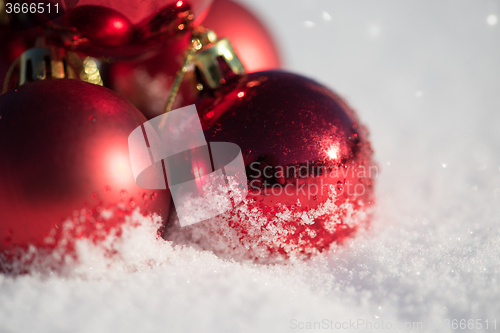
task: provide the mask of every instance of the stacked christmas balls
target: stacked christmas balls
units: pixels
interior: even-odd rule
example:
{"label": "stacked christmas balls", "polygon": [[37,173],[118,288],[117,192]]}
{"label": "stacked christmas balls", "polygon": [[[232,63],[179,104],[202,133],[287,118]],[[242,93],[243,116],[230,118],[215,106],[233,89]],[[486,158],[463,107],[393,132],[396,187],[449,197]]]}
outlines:
{"label": "stacked christmas balls", "polygon": [[[85,238],[97,243],[122,225],[131,212],[138,210],[144,215],[159,214],[163,219],[162,236],[169,241],[194,243],[223,257],[267,261],[306,258],[344,240],[368,222],[373,205],[376,170],[367,130],[359,121],[354,111],[333,91],[307,78],[279,70],[280,56],[271,36],[258,19],[245,8],[229,0],[149,1],[80,1],[72,8],[65,8],[57,18],[35,11],[21,16],[23,8],[2,7],[0,34],[0,75],[4,78],[3,93],[0,98],[0,254],[5,260],[31,246],[48,251],[64,244],[66,252],[72,253],[75,240]],[[247,186],[230,189],[247,195],[235,207],[205,221],[184,227],[179,225],[169,188],[140,188],[134,178],[129,153],[129,135],[149,120],[177,108],[195,104],[207,144],[227,141],[241,148]],[[196,160],[190,159],[185,164],[188,176],[196,180],[214,171],[213,166],[202,172]]]}

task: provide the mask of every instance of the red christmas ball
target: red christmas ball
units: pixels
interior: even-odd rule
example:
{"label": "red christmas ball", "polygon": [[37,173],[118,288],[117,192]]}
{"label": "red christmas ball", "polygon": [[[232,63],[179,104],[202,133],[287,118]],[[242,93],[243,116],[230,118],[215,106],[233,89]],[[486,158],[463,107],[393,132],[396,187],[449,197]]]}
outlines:
{"label": "red christmas ball", "polygon": [[[0,254],[11,253],[16,248],[26,248],[30,244],[41,249],[51,249],[58,246],[63,236],[78,238],[84,237],[95,241],[107,236],[107,232],[123,223],[124,217],[133,209],[139,207],[143,213],[156,213],[166,216],[169,210],[170,194],[167,190],[144,190],[135,185],[128,153],[128,135],[146,120],[143,115],[128,102],[106,88],[72,79],[55,79],[29,83],[0,96],[0,182]],[[71,247],[72,239],[63,239]]]}
{"label": "red christmas ball", "polygon": [[211,8],[202,24],[204,26],[215,31],[220,38],[225,37],[229,39],[238,56],[248,72],[254,72],[275,69],[281,67],[281,57],[277,46],[268,30],[264,25],[254,14],[238,3],[228,0],[214,0]]}
{"label": "red christmas ball", "polygon": [[248,180],[248,194],[243,203],[234,209],[208,221],[181,228],[171,228],[166,234],[168,239],[188,238],[224,257],[271,260],[289,257],[306,257],[326,249],[334,242],[340,242],[368,222],[374,198],[374,180],[377,171],[366,129],[360,124],[354,111],[337,95],[327,88],[304,77],[288,73],[271,71],[250,74],[238,78],[232,83],[218,91],[218,96],[208,96],[199,101],[197,107],[204,129],[205,136],[208,142],[230,142],[239,145],[242,151]]}
{"label": "red christmas ball", "polygon": [[187,0],[174,1],[170,0],[156,1],[144,1],[139,4],[135,2],[88,0],[80,0],[78,5],[64,16],[63,25],[75,28],[80,36],[89,42],[77,44],[77,50],[95,56],[103,56],[121,59],[136,57],[155,49],[183,35],[189,29],[188,25],[192,19],[194,25],[202,19],[212,0]]}

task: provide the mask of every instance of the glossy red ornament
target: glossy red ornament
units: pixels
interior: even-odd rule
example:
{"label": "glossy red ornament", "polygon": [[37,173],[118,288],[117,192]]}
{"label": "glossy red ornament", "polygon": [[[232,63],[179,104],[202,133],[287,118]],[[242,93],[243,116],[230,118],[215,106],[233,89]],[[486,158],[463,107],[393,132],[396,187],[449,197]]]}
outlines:
{"label": "glossy red ornament", "polygon": [[278,48],[269,31],[259,19],[251,12],[241,5],[233,1],[227,0],[214,0],[211,8],[202,24],[204,26],[215,31],[219,38],[228,38],[248,73],[274,69],[281,67],[281,57]]}
{"label": "glossy red ornament", "polygon": [[76,8],[67,14],[67,19],[71,25],[75,26],[84,37],[89,38],[93,46],[98,47],[112,47],[124,45],[130,42],[133,37],[132,24],[124,15],[110,8],[94,6],[84,6]]}
{"label": "glossy red ornament", "polygon": [[248,180],[249,193],[245,201],[234,210],[211,220],[179,229],[173,228],[166,233],[168,239],[188,238],[224,257],[272,260],[289,257],[306,257],[326,249],[334,242],[340,242],[368,222],[374,198],[373,186],[377,171],[366,129],[360,124],[354,111],[337,95],[327,88],[305,77],[283,72],[271,71],[250,74],[236,78],[234,82],[222,86],[214,96],[205,96],[197,105],[208,142],[230,142],[238,144],[243,154]]}
{"label": "glossy red ornament", "polygon": [[177,1],[167,0],[149,0],[138,3],[134,1],[118,1],[80,0],[78,5],[64,16],[63,25],[74,28],[84,41],[76,45],[76,50],[95,56],[103,56],[121,59],[134,57],[142,55],[167,43],[189,30],[190,21],[195,26],[204,16],[206,11],[210,5],[211,0],[181,0]]}
{"label": "glossy red ornament", "polygon": [[66,79],[54,79],[29,83],[0,96],[0,233],[0,254],[10,253],[17,247],[25,248],[30,244],[41,249],[50,249],[59,245],[62,235],[73,238],[63,240],[69,247],[74,239],[84,237],[95,241],[106,236],[108,231],[120,225],[130,210],[139,207],[143,213],[158,213],[164,216],[168,213],[170,198],[168,190],[158,191],[140,189],[135,183],[128,154],[128,135],[146,120],[142,114],[128,102],[106,88],[76,80]]}

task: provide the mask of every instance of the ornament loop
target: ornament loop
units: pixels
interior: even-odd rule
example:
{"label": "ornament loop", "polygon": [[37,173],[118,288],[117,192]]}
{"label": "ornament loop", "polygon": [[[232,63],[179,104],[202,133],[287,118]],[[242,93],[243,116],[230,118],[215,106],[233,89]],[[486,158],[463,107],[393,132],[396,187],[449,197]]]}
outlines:
{"label": "ornament loop", "polygon": [[198,45],[200,45],[199,39],[195,38],[191,41],[191,45],[188,50],[188,52],[182,65],[181,68],[177,74],[166,105],[165,109],[165,113],[171,111],[181,84],[183,78],[188,66],[192,61],[193,56],[194,56],[198,49]]}

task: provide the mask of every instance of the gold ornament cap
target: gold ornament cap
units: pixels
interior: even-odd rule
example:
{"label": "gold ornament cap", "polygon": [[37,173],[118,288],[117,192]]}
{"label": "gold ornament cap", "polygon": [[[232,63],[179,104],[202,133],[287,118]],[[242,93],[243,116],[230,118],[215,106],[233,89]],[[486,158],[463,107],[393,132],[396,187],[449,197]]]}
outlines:
{"label": "gold ornament cap", "polygon": [[26,51],[19,57],[19,74],[17,86],[20,86],[29,82],[50,79],[74,78],[78,78],[77,71],[70,65],[70,61],[67,53],[63,48],[51,47],[36,47]]}
{"label": "gold ornament cap", "polygon": [[245,69],[233,48],[231,44],[227,38],[222,38],[207,45],[200,49],[195,55],[193,61],[195,67],[199,71],[203,84],[207,84],[211,89],[215,89],[221,86],[225,81],[225,74],[218,61],[222,60],[233,73],[239,75],[245,74]]}
{"label": "gold ornament cap", "polygon": [[30,82],[51,79],[77,79],[99,85],[103,84],[97,64],[94,59],[88,57],[83,60],[72,52],[67,52],[63,47],[49,46],[33,47],[25,52],[11,65],[4,80],[2,93]]}
{"label": "gold ornament cap", "polygon": [[11,89],[18,87],[30,82],[51,79],[74,78],[78,78],[78,74],[77,66],[73,66],[69,56],[65,49],[58,47],[43,46],[30,49],[21,54],[10,67],[5,77],[2,92],[4,93]]}
{"label": "gold ornament cap", "polygon": [[230,75],[229,71],[236,75],[242,75],[246,73],[245,69],[228,39],[225,38],[218,40],[215,32],[200,26],[194,30],[192,40],[184,61],[178,72],[170,93],[165,109],[165,113],[171,111],[180,87],[184,76],[188,71],[188,67],[195,68],[190,73],[196,75],[196,89],[202,91],[205,85],[212,89],[216,89],[222,86],[226,81],[225,79]]}

